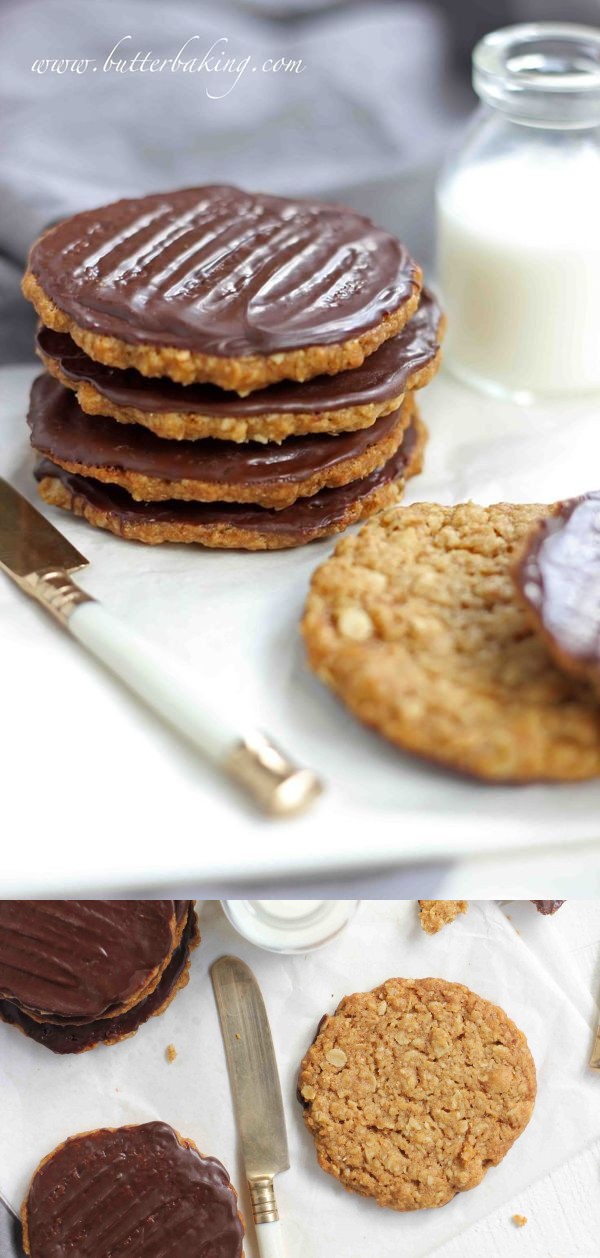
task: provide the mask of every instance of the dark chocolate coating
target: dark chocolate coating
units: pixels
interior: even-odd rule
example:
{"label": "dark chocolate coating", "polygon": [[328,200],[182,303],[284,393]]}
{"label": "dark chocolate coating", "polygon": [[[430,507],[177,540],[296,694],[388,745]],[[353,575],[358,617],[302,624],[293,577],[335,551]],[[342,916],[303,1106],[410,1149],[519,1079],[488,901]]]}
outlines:
{"label": "dark chocolate coating", "polygon": [[57,1150],[35,1173],[29,1192],[26,1207],[31,1258],[241,1258],[244,1231],[228,1174],[221,1163],[181,1144],[172,1128],[158,1121],[141,1125],[101,1130],[75,1137]]}
{"label": "dark chocolate coating", "polygon": [[38,481],[48,476],[57,478],[72,492],[85,498],[91,505],[125,522],[177,522],[201,526],[221,526],[229,524],[261,534],[282,533],[308,539],[318,529],[332,526],[343,519],[349,506],[365,497],[375,489],[401,476],[405,470],[417,438],[416,427],[411,423],[398,449],[385,465],[369,475],[337,488],[327,488],[312,496],[299,499],[291,506],[278,510],[251,505],[232,503],[210,503],[179,501],[148,503],[135,501],[119,486],[106,484],[93,479],[66,472],[46,458],[34,470]]}
{"label": "dark chocolate coating", "polygon": [[119,469],[169,481],[195,480],[216,484],[263,485],[300,482],[309,478],[316,472],[361,455],[375,443],[389,435],[399,423],[399,410],[377,420],[370,427],[349,433],[291,437],[281,444],[252,442],[242,444],[212,439],[181,441],[162,439],[138,425],[122,425],[108,418],[88,416],[81,410],[74,393],[45,373],[33,382],[28,419],[33,447],[46,457],[91,467]]}
{"label": "dark chocolate coating", "polygon": [[196,925],[196,918],[192,902],[179,902],[187,907],[187,920],[180,944],[176,949],[157,986],[151,994],[123,1014],[86,1023],[76,1024],[36,1021],[12,1002],[0,999],[0,1020],[18,1028],[30,1038],[57,1054],[63,1055],[81,1053],[102,1044],[115,1042],[134,1033],[165,1004],[178,982],[185,968]]}
{"label": "dark chocolate coating", "polygon": [[78,347],[69,335],[41,326],[37,333],[37,346],[45,356],[54,360],[64,376],[74,383],[88,382],[112,404],[151,413],[175,412],[225,418],[330,411],[384,402],[400,396],[405,390],[413,374],[430,364],[438,351],[442,313],[432,293],[424,288],[418,310],[401,332],[386,341],[358,367],[330,376],[318,376],[301,384],[291,381],[284,381],[253,392],[244,397],[209,384],[180,385],[164,377],[159,380],[145,377],[134,369],[122,370],[95,362]]}
{"label": "dark chocolate coating", "polygon": [[408,300],[419,287],[419,270],[400,241],[350,209],[316,202],[245,193],[231,186],[211,185],[125,200],[78,214],[58,224],[33,244],[29,267],[49,298],[81,328],[134,344],[175,347],[199,353],[238,358],[343,342],[371,329]]}
{"label": "dark chocolate coating", "polygon": [[552,915],[564,904],[565,900],[533,900],[532,903],[542,915]]}
{"label": "dark chocolate coating", "polygon": [[574,500],[564,502],[557,513],[544,520],[532,538],[517,572],[518,583],[525,598],[539,618],[541,626],[555,644],[558,652],[586,668],[600,668],[600,491],[595,491]]}
{"label": "dark chocolate coating", "polygon": [[0,995],[34,1012],[47,1012],[60,1018],[92,1020],[133,999],[170,954],[174,940],[175,902],[171,900],[87,901],[1,900],[0,905]]}

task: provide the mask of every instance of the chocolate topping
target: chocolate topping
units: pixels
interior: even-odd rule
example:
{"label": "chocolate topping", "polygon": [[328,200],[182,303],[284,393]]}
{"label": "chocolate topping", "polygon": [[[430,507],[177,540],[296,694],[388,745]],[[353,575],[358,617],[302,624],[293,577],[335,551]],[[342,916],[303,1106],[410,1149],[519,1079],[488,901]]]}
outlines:
{"label": "chocolate topping", "polygon": [[33,244],[29,267],[48,296],[81,328],[131,343],[173,347],[233,358],[343,342],[368,330],[407,301],[419,287],[419,270],[400,242],[352,210],[339,206],[246,193],[230,186],[212,185],[122,201],[77,215],[60,223]]}
{"label": "chocolate topping", "polygon": [[30,1010],[67,1018],[92,1020],[132,1000],[164,963],[174,943],[175,902],[171,900],[145,901],[34,901],[2,900],[0,904],[0,995]]}
{"label": "chocolate topping", "polygon": [[563,503],[557,513],[544,520],[531,540],[517,573],[518,584],[526,600],[535,612],[545,632],[555,644],[560,653],[585,668],[600,666],[600,490]]}
{"label": "chocolate topping", "polygon": [[409,384],[411,375],[428,365],[439,349],[442,313],[432,293],[423,289],[418,310],[401,332],[386,341],[358,367],[332,376],[320,376],[301,384],[285,381],[242,397],[209,384],[180,385],[165,377],[158,380],[144,377],[134,369],[122,370],[97,363],[86,355],[69,336],[41,326],[37,334],[37,346],[45,356],[55,361],[64,377],[75,383],[88,382],[112,404],[152,413],[199,414],[223,418],[257,416],[265,414],[331,411],[383,402],[401,395]]}
{"label": "chocolate topping", "polygon": [[564,904],[565,900],[533,900],[532,902],[541,915],[552,915]]}
{"label": "chocolate topping", "polygon": [[224,1258],[241,1257],[244,1231],[227,1171],[216,1159],[205,1157],[179,1141],[174,1130],[162,1122],[152,1122],[140,1126],[100,1130],[68,1140],[35,1173],[27,1200],[27,1225],[31,1258],[123,1258]]}
{"label": "chocolate topping", "polygon": [[99,510],[107,513],[122,521],[139,522],[176,522],[204,527],[230,525],[260,533],[289,534],[309,540],[315,530],[329,527],[342,520],[349,506],[367,496],[375,489],[404,474],[417,440],[417,428],[413,421],[406,431],[399,448],[386,464],[369,475],[338,488],[327,488],[310,497],[299,499],[291,506],[278,510],[245,504],[175,501],[151,503],[135,501],[119,486],[105,484],[93,479],[68,473],[45,458],[35,469],[35,478],[56,477],[74,494],[82,497]]}
{"label": "chocolate topping", "polygon": [[87,416],[81,409],[74,394],[48,375],[42,375],[33,382],[28,419],[33,447],[48,458],[89,467],[116,468],[170,481],[195,480],[217,484],[261,484],[296,482],[308,479],[313,473],[359,456],[394,430],[400,423],[400,410],[379,419],[370,427],[353,432],[334,435],[323,434],[301,437],[291,437],[281,444],[251,442],[243,444],[212,439],[177,441],[160,438],[136,425],[122,425],[108,418]]}
{"label": "chocolate topping", "polygon": [[196,918],[192,902],[179,902],[186,908],[187,919],[181,941],[174,953],[157,986],[151,994],[123,1014],[82,1024],[74,1024],[34,1020],[14,1003],[0,999],[0,1020],[17,1027],[29,1037],[57,1054],[72,1054],[86,1051],[102,1043],[113,1043],[136,1032],[142,1024],[162,1009],[177,985],[185,968],[196,927]]}

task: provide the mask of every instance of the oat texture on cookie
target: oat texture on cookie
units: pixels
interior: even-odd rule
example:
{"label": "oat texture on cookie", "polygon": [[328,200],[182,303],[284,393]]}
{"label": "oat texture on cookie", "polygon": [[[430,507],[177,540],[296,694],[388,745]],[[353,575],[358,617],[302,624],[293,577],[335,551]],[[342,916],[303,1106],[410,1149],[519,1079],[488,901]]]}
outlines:
{"label": "oat texture on cookie", "polygon": [[513,565],[528,532],[540,518],[551,516],[556,508],[534,504],[497,504],[486,508],[469,502],[448,508],[431,502],[389,510],[365,526],[358,535],[344,539],[314,574],[302,624],[310,665],[360,719],[405,750],[484,779],[507,782],[580,780],[600,775],[600,705],[590,689],[562,672],[529,622],[513,584]]}
{"label": "oat texture on cookie", "polygon": [[372,991],[346,997],[333,1015],[324,1019],[300,1069],[298,1090],[307,1126],[315,1140],[319,1164],[348,1190],[373,1198],[379,1205],[401,1211],[443,1206],[458,1193],[477,1187],[490,1167],[497,1166],[524,1130],[532,1114],[536,1092],[535,1066],[525,1037],[503,1010],[461,985],[433,978],[391,979]]}

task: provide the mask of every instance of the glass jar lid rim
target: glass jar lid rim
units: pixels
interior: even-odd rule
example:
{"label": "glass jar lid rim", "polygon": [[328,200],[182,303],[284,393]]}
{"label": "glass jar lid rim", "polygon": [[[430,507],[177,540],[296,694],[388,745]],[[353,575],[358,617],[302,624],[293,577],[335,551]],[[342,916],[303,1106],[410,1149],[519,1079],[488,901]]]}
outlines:
{"label": "glass jar lid rim", "polygon": [[[475,47],[473,54],[473,65],[475,77],[480,80],[501,79],[508,88],[537,92],[570,93],[600,92],[600,28],[572,23],[539,22],[512,25],[484,36]],[[551,64],[547,44],[563,45],[564,54],[572,53],[573,62],[568,70]],[[574,55],[579,52],[579,65]]]}

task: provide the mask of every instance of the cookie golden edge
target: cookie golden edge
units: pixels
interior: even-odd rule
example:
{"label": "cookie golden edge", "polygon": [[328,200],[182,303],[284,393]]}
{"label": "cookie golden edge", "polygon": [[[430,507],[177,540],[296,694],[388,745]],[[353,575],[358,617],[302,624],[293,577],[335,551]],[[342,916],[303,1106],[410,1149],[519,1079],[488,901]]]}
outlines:
{"label": "cookie golden edge", "polygon": [[263,533],[236,525],[187,525],[178,523],[152,522],[132,524],[94,506],[82,495],[71,492],[56,476],[45,476],[38,484],[38,493],[48,505],[71,511],[94,526],[108,531],[122,538],[154,545],[170,542],[184,544],[198,544],[215,549],[237,549],[249,551],[262,551],[294,548],[335,534],[400,500],[404,491],[406,479],[416,475],[422,470],[423,457],[428,435],[424,423],[415,415],[414,422],[417,429],[417,442],[413,450],[410,462],[403,476],[375,489],[359,501],[350,504],[344,516],[332,526],[315,527],[310,534],[299,538],[297,532]]}
{"label": "cookie golden edge", "polygon": [[[42,1159],[36,1168],[31,1178],[27,1192],[20,1211],[23,1239],[23,1247],[26,1255],[31,1258],[31,1253],[29,1233],[28,1204],[31,1189],[36,1178],[45,1166],[65,1148],[76,1142],[105,1132],[112,1133],[123,1130],[132,1130],[143,1124],[128,1124],[123,1127],[93,1129],[78,1133],[64,1141]],[[171,1127],[180,1146],[198,1154],[200,1158],[204,1159],[213,1155],[203,1154],[191,1138],[183,1137],[176,1128]],[[239,1194],[231,1180],[228,1186],[234,1196],[238,1215],[242,1228],[244,1238],[246,1234],[246,1226],[245,1219],[238,1207],[239,1203]],[[245,1252],[243,1248],[239,1258],[245,1258]],[[229,1171],[224,1168],[229,1176]]]}
{"label": "cookie golden edge", "polygon": [[243,395],[285,379],[303,382],[321,374],[335,374],[358,366],[386,340],[395,335],[403,328],[418,308],[423,277],[420,268],[415,265],[411,283],[412,293],[392,312],[358,336],[339,343],[313,346],[266,355],[250,355],[238,359],[204,354],[165,345],[133,344],[83,329],[47,295],[38,278],[28,268],[21,283],[22,293],[32,304],[44,324],[55,331],[67,332],[79,347],[93,359],[106,365],[124,369],[133,367],[146,377],[167,376],[179,384],[206,382]]}
{"label": "cookie golden edge", "polygon": [[289,482],[277,481],[264,486],[247,483],[210,482],[199,479],[168,480],[122,469],[116,466],[98,466],[56,457],[51,451],[40,451],[58,466],[70,473],[107,483],[121,486],[135,501],[154,502],[175,500],[184,501],[242,503],[258,505],[268,508],[281,509],[292,505],[299,499],[312,496],[323,489],[341,487],[367,476],[388,461],[398,449],[413,415],[413,404],[410,397],[405,402],[392,431],[358,455],[350,455],[331,466],[316,470],[308,477]]}
{"label": "cookie golden edge", "polygon": [[[396,978],[387,980],[369,992],[361,992],[342,998],[333,1015],[326,1015],[321,1019],[316,1035],[301,1064],[297,1084],[297,1097],[303,1108],[304,1121],[314,1140],[318,1163],[323,1170],[337,1180],[346,1191],[372,1199],[378,1206],[403,1213],[421,1209],[442,1208],[462,1192],[470,1191],[481,1183],[490,1167],[499,1165],[526,1128],[533,1113],[537,1092],[537,1080],[535,1063],[525,1035],[501,1007],[480,996],[465,985],[435,978],[411,979]],[[466,1004],[491,1017],[500,1018],[512,1037],[527,1093],[522,1120],[511,1137],[498,1142],[498,1147],[473,1174],[472,1182],[465,1186],[451,1190],[444,1201],[410,1205],[402,1205],[390,1199],[389,1194],[378,1194],[348,1183],[342,1165],[338,1165],[318,1146],[322,1120],[318,1109],[313,1115],[313,1107],[318,1101],[318,1092],[315,1085],[319,1074],[320,1039],[338,1015],[356,1012],[359,1018],[366,1008],[376,1014],[386,1005],[391,993],[399,989],[431,992],[442,1001],[449,991],[461,993]]]}
{"label": "cookie golden edge", "polygon": [[[355,536],[341,540],[331,557],[318,567],[313,575],[301,625],[310,667],[362,723],[407,753],[446,769],[481,781],[517,785],[528,783],[586,781],[600,776],[600,711],[574,678],[569,679],[573,688],[572,703],[578,710],[587,733],[593,733],[589,748],[583,749],[565,765],[562,745],[553,749],[549,755],[536,757],[529,751],[529,742],[524,739],[522,762],[508,770],[496,757],[484,758],[476,744],[474,751],[459,745],[451,739],[443,748],[421,728],[421,722],[408,719],[365,687],[358,685],[363,644],[371,634],[362,630],[362,621],[367,619],[358,606],[352,634],[353,641],[344,642],[340,649],[328,599],[321,587],[323,571],[329,566],[344,559],[367,534],[367,530],[384,527],[400,518],[396,507],[372,520]],[[557,504],[529,504],[497,503],[488,508],[478,507],[480,511],[503,511],[516,517],[523,510],[531,513],[529,525],[557,511]],[[451,511],[476,505],[471,503],[462,503],[453,508],[425,502],[402,508],[401,512]],[[549,662],[558,674],[560,670],[547,652]],[[562,677],[568,683],[568,674]]]}

